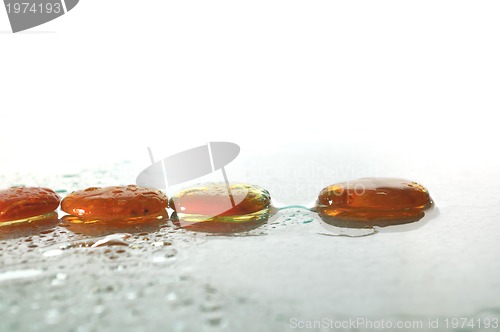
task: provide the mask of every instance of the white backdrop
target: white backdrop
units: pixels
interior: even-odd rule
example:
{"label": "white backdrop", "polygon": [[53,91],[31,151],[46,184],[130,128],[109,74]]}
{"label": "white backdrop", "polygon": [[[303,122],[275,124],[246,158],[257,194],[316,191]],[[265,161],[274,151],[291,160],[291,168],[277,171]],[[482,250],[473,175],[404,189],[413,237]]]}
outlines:
{"label": "white backdrop", "polygon": [[295,143],[370,146],[382,150],[409,150],[443,158],[454,154],[486,161],[498,159],[495,151],[499,136],[494,116],[500,105],[499,1],[361,1],[345,2],[323,1],[170,1],[82,0],[76,8],[63,17],[23,33],[12,35],[5,10],[0,9],[0,163],[2,172],[60,172],[130,159],[147,160],[146,146],[173,152],[216,140],[233,141],[243,146],[246,155],[271,149],[275,143],[292,147]]}
{"label": "white backdrop", "polygon": [[[229,179],[247,181],[268,188],[276,200],[288,205],[309,204],[324,185],[368,175],[406,177],[427,186],[441,214],[416,231],[379,234],[357,239],[321,236],[310,230],[318,221],[303,224],[292,209],[282,228],[266,237],[214,238],[202,245],[181,246],[179,266],[192,270],[192,279],[214,284],[225,293],[259,298],[251,310],[225,302],[228,320],[235,324],[234,311],[256,324],[253,313],[283,312],[287,318],[295,307],[306,316],[338,314],[402,315],[462,315],[481,318],[481,310],[491,309],[498,316],[500,280],[499,237],[500,193],[497,113],[500,107],[500,1],[301,1],[291,0],[217,1],[177,1],[81,0],[79,5],[59,19],[21,34],[10,34],[6,12],[0,7],[0,187],[33,179],[57,190],[96,185],[93,171],[70,177],[56,177],[83,169],[107,168],[112,184],[129,184],[149,161],[146,148],[150,145],[158,158],[212,141],[225,140],[241,144],[241,156],[228,166]],[[30,325],[50,307],[43,296],[24,297],[19,311],[27,320],[9,314],[8,319]],[[88,266],[68,255],[66,261],[76,264],[65,291],[91,293],[96,282],[92,274],[87,283],[78,283]],[[164,281],[162,270],[145,268],[137,278],[124,274],[125,285],[142,289],[143,278]],[[159,318],[163,328],[164,315],[177,313],[152,304],[148,300],[128,302]],[[61,321],[87,323],[85,310],[93,310],[94,305],[81,305],[72,317],[61,311]],[[42,279],[31,286],[40,294],[61,294]],[[111,317],[124,324],[131,315],[113,304]],[[125,160],[136,161],[137,169],[111,176]],[[28,294],[23,288],[3,287],[5,300],[12,294]],[[17,265],[16,247],[7,247]],[[77,296],[91,303],[100,297]],[[199,317],[189,310],[187,322]],[[167,265],[164,271],[183,271]],[[50,173],[54,183],[43,182]],[[33,301],[39,301],[41,310],[36,310]],[[273,321],[282,328],[286,322]]]}

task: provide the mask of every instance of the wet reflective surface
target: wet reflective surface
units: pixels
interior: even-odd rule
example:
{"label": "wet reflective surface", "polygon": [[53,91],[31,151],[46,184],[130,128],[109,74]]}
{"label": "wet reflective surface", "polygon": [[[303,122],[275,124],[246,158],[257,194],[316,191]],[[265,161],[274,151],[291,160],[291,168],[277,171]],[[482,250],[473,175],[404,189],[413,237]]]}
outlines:
{"label": "wet reflective surface", "polygon": [[6,222],[0,223],[0,239],[14,239],[27,236],[34,235],[39,235],[49,231],[55,227],[61,222],[56,212],[52,212],[47,214],[24,219],[11,222]]}
{"label": "wet reflective surface", "polygon": [[[422,180],[439,204],[439,215],[408,224],[361,230],[375,233],[369,236],[349,233],[354,229],[335,227],[324,222],[317,214],[301,206],[282,209],[256,228],[232,233],[199,232],[175,225],[173,218],[159,220],[155,223],[127,225],[68,223],[65,219],[42,223],[36,231],[24,225],[13,232],[4,232],[8,227],[0,228],[0,331],[137,331],[144,330],[195,331],[245,331],[254,330],[298,331],[290,326],[290,319],[309,320],[326,318],[345,319],[361,316],[375,320],[415,320],[442,319],[463,315],[476,318],[500,318],[500,302],[494,289],[500,268],[498,253],[498,186],[492,186],[490,180],[498,170],[485,168],[478,174],[468,174],[467,181],[451,181],[447,179],[464,179],[461,172],[447,169]],[[289,186],[262,178],[250,178],[284,201],[282,207],[314,197],[328,181],[321,179],[312,183],[305,180],[306,176],[295,178],[285,176],[283,181],[297,181]],[[138,168],[127,168],[120,164],[110,171],[94,172],[58,178],[59,186],[52,186],[64,195],[80,188],[114,185]],[[274,163],[261,172],[265,174],[281,165]],[[491,195],[480,195],[487,184]],[[49,178],[39,180],[45,183],[57,182]],[[441,325],[440,331],[454,331]],[[359,331],[372,331],[360,326]],[[252,165],[250,175],[257,168]],[[430,208],[425,215],[434,213]],[[282,161],[290,164],[294,159]]]}

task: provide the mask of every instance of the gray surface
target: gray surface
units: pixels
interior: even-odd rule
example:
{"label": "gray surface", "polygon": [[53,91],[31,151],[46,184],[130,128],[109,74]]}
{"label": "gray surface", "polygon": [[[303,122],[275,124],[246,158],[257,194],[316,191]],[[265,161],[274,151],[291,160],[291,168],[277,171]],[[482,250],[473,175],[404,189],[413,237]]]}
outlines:
{"label": "gray surface", "polygon": [[[155,329],[162,331],[291,331],[290,319],[308,320],[330,318],[342,320],[364,316],[373,319],[424,321],[457,317],[500,317],[499,280],[499,186],[496,178],[498,162],[487,158],[462,160],[460,155],[429,155],[425,158],[413,158],[414,154],[401,152],[374,153],[371,149],[350,151],[311,149],[300,154],[284,148],[278,158],[271,152],[239,158],[228,167],[228,174],[233,181],[243,179],[269,189],[278,205],[308,205],[324,185],[361,176],[404,176],[420,182],[430,190],[439,210],[433,218],[413,229],[385,229],[371,236],[361,237],[329,236],[316,215],[299,208],[284,209],[266,225],[249,233],[232,236],[214,236],[174,229],[171,225],[143,232],[131,232],[131,237],[116,235],[119,246],[81,248],[82,241],[93,243],[104,238],[94,235],[75,235],[69,230],[59,227],[41,234],[0,241],[0,331],[150,331]],[[91,170],[76,175],[54,178],[4,176],[2,180],[9,184],[44,182],[56,189],[70,190],[92,185],[125,184],[133,181],[138,172],[146,166],[140,163],[124,163],[112,166],[107,171]],[[453,330],[440,324],[440,330]]]}

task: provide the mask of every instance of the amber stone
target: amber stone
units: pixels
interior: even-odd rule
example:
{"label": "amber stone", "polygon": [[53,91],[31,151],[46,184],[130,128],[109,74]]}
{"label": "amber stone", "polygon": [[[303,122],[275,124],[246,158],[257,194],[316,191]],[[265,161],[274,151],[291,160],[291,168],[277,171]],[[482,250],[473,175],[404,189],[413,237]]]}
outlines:
{"label": "amber stone", "polygon": [[175,225],[194,231],[224,233],[232,233],[249,231],[258,227],[267,221],[272,212],[271,205],[271,198],[269,192],[259,187],[247,184],[233,184],[229,186],[230,195],[226,183],[210,183],[185,190],[178,193],[173,196],[170,201],[170,207],[176,211],[172,218]]}
{"label": "amber stone", "polygon": [[[177,212],[188,214],[194,214],[210,216],[232,216],[245,215],[260,211],[269,206],[271,198],[269,192],[259,187],[247,184],[234,184],[230,185],[231,198],[226,183],[210,183],[181,191],[173,196],[170,201],[170,207]],[[235,203],[232,205],[231,199]]]}
{"label": "amber stone", "polygon": [[0,240],[10,239],[33,236],[33,235],[48,234],[53,232],[55,227],[60,224],[60,219],[58,217],[58,213],[54,211],[49,213],[37,216],[26,218],[19,220],[4,222],[0,222]]}
{"label": "amber stone", "polygon": [[325,188],[319,194],[317,208],[321,218],[326,221],[343,221],[345,226],[357,222],[383,226],[411,222],[421,219],[424,215],[424,211],[433,204],[426,188],[415,182],[402,179],[386,178],[364,178],[356,180],[332,185]]}
{"label": "amber stone", "polygon": [[52,212],[58,208],[60,201],[59,196],[51,189],[36,187],[13,187],[8,189],[0,190],[0,222],[7,222],[25,219],[46,214]]}
{"label": "amber stone", "polygon": [[81,220],[128,220],[131,218],[140,218],[164,213],[168,203],[168,199],[166,195],[158,190],[130,185],[128,186],[116,186],[99,188],[95,187],[90,188],[80,191],[73,192],[64,198],[61,204],[62,210],[67,213],[81,218]]}

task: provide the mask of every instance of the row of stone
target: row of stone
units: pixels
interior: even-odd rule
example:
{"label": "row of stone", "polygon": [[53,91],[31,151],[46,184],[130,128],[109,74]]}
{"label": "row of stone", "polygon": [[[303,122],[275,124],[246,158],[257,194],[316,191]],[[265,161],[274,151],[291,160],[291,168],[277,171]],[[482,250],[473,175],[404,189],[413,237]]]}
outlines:
{"label": "row of stone", "polygon": [[[187,220],[195,222],[208,221],[233,222],[251,221],[256,219],[244,216],[253,216],[271,207],[271,197],[268,191],[256,186],[245,184],[236,184],[228,186],[224,183],[213,183],[188,189],[177,193],[169,200],[165,194],[159,190],[132,185],[100,188],[94,187],[79,191],[73,192],[60,201],[60,197],[51,189],[34,187],[14,187],[0,191],[0,224],[29,221],[34,217],[54,212],[61,205],[61,209],[79,222],[110,221],[142,221],[164,216],[168,207]],[[433,204],[427,190],[416,182],[399,179],[375,178],[366,178],[332,185],[323,189],[318,196],[316,210],[324,220],[334,219],[348,222],[366,222],[386,224],[416,221],[422,218],[424,211]]]}

